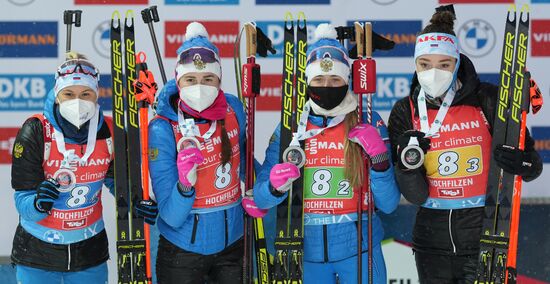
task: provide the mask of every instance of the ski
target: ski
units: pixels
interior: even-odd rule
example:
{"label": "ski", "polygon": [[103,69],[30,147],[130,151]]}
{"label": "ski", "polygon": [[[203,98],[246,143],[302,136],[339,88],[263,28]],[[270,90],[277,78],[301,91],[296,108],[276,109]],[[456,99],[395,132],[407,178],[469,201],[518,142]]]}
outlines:
{"label": "ski", "polygon": [[[505,29],[500,76],[499,98],[494,121],[491,154],[499,143],[515,147],[519,146],[522,118],[522,110],[529,88],[529,79],[525,74],[529,33],[529,16],[528,5],[524,5],[521,10],[518,22],[516,7],[512,4],[508,10]],[[491,155],[482,229],[476,283],[505,283],[507,276],[507,263],[510,235],[510,227],[512,203],[512,197],[514,190],[515,176],[502,170],[496,163],[493,156]],[[515,278],[515,272],[511,271],[510,276]]]}
{"label": "ski", "polygon": [[139,217],[135,211],[134,204],[137,204],[142,198],[141,167],[140,130],[139,124],[138,105],[135,96],[135,90],[133,83],[136,78],[136,61],[135,48],[134,25],[134,15],[132,10],[128,10],[125,15],[124,36],[125,66],[125,77],[126,81],[125,90],[125,94],[127,101],[127,113],[126,117],[127,137],[127,151],[131,207],[131,213],[130,217],[131,223],[132,258],[132,269],[133,283],[146,283],[147,279],[146,273],[144,223],[143,218]]}
{"label": "ski", "polygon": [[112,14],[111,27],[111,67],[113,98],[114,144],[115,158],[114,165],[115,187],[115,194],[117,210],[117,249],[118,257],[117,262],[119,283],[148,283],[146,272],[144,229],[143,219],[133,212],[134,204],[140,200],[142,195],[139,132],[139,120],[137,103],[134,97],[135,91],[133,83],[136,78],[135,61],[134,19],[133,11],[129,10],[125,15],[124,26],[124,36],[122,41],[121,15],[117,10]]}
{"label": "ski", "polygon": [[[284,49],[283,60],[283,92],[281,116],[280,149],[280,162],[287,162],[289,157],[293,155],[291,151],[286,154],[294,133],[297,129],[306,101],[306,89],[307,85],[305,76],[307,43],[307,27],[304,13],[299,13],[296,25],[296,41],[294,31],[294,21],[291,14],[287,13],[285,17]],[[303,253],[303,169],[301,168],[301,177],[293,182],[292,186],[288,193],[287,201],[277,206],[277,225],[275,243],[276,252],[273,277],[275,283],[302,283],[303,268],[302,263]],[[300,147],[303,154],[304,142],[300,141]]]}
{"label": "ski", "polygon": [[[290,144],[292,137],[292,116],[294,112],[293,104],[294,102],[294,70],[295,66],[294,61],[295,48],[294,33],[294,21],[291,13],[286,13],[285,18],[283,52],[283,68],[281,109],[280,132],[280,155],[279,162],[284,162],[283,153]],[[291,206],[292,198],[287,198],[287,202],[283,202],[277,206],[276,225],[276,233],[274,245],[276,250],[273,271],[273,282],[279,284],[285,284],[289,278],[289,257],[290,237],[289,233],[290,227]],[[287,196],[292,197],[292,188]]]}
{"label": "ski", "polygon": [[123,93],[123,64],[120,13],[116,11],[112,14],[110,35],[111,55],[112,95],[113,115],[114,157],[114,179],[117,219],[117,255],[118,283],[130,283],[131,279],[131,253],[127,245],[130,240],[129,205],[129,200],[128,163],[126,155],[127,144],[126,146],[125,113],[125,103]]}
{"label": "ski", "polygon": [[[303,254],[303,229],[304,224],[303,219],[303,192],[304,183],[303,179],[304,173],[304,167],[300,167],[300,177],[293,182],[293,186],[288,196],[292,198],[291,205],[290,229],[292,248],[290,255],[289,269],[290,279],[290,283],[302,283],[303,268],[302,264]],[[299,13],[296,25],[296,40],[295,81],[295,100],[294,104],[295,110],[295,116],[292,126],[294,134],[297,131],[307,98],[306,90],[307,84],[305,74],[307,59],[307,29],[305,15],[304,13]],[[300,146],[303,152],[305,149],[305,141],[300,141]]]}

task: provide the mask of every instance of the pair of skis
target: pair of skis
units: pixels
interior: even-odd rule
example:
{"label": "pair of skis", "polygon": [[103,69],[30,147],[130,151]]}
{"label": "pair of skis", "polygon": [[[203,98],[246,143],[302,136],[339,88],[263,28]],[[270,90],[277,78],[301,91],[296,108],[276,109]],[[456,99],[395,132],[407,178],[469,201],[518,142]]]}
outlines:
{"label": "pair of skis", "polygon": [[[148,200],[149,187],[147,153],[147,104],[142,104],[139,108],[135,96],[135,89],[133,84],[137,77],[134,31],[134,18],[132,10],[128,10],[125,15],[123,42],[121,35],[121,15],[117,10],[112,14],[110,35],[111,53],[112,97],[113,103],[114,169],[115,196],[117,209],[117,253],[118,283],[151,283],[151,276],[149,240],[149,227],[135,211],[135,206],[142,198]],[[138,110],[141,106],[141,119],[138,114]],[[140,143],[140,138],[145,140]]]}
{"label": "pair of skis", "polygon": [[[483,284],[488,283],[516,283],[517,274],[516,267],[516,262],[520,204],[521,194],[521,177],[503,171],[496,163],[493,156],[491,158],[487,187],[477,272],[475,283]],[[529,5],[523,5],[518,19],[516,12],[516,7],[513,3],[508,10],[504,38],[500,76],[499,98],[497,103],[493,129],[491,152],[500,144],[512,146],[523,150],[526,130],[526,116],[529,111],[530,101],[533,100],[533,113],[540,110],[541,102],[536,101],[536,94],[530,94],[530,74],[525,69],[528,50],[529,34]]]}
{"label": "pair of skis", "polygon": [[[282,95],[282,103],[280,130],[280,162],[287,162],[285,151],[289,146],[294,133],[297,129],[306,100],[306,90],[307,86],[305,77],[307,42],[307,30],[305,14],[300,12],[296,24],[296,36],[294,29],[294,21],[291,13],[285,14],[283,62]],[[273,283],[302,283],[303,267],[302,263],[303,253],[303,168],[301,168],[300,178],[293,182],[291,188],[288,192],[288,199],[277,206],[277,213],[275,247],[276,252],[273,269]],[[305,142],[301,141],[300,145],[303,152]]]}

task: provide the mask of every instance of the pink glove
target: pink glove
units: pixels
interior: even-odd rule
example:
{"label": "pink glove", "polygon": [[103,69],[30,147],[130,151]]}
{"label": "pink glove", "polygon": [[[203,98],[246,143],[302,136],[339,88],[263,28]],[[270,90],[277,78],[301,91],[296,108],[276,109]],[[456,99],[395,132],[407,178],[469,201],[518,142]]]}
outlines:
{"label": "pink glove", "polygon": [[242,200],[242,205],[244,209],[248,214],[249,215],[255,218],[261,218],[265,216],[269,210],[265,209],[261,209],[257,207],[253,199],[251,192],[253,190],[249,190]]}
{"label": "pink glove", "polygon": [[273,187],[278,191],[282,193],[287,192],[290,188],[293,181],[300,177],[300,172],[297,166],[291,163],[286,162],[286,163],[277,164],[271,169],[270,174],[270,181]]}
{"label": "pink glove", "polygon": [[190,148],[182,150],[178,154],[177,159],[177,163],[179,179],[180,183],[185,186],[194,186],[196,182],[197,178],[196,170],[199,164],[201,164],[204,160],[203,156],[198,148]]}
{"label": "pink glove", "polygon": [[367,124],[360,124],[355,127],[350,131],[348,135],[348,139],[353,142],[359,144],[368,155],[371,159],[372,165],[374,169],[378,171],[382,171],[386,170],[389,166],[388,155],[386,146],[379,133],[377,128]]}

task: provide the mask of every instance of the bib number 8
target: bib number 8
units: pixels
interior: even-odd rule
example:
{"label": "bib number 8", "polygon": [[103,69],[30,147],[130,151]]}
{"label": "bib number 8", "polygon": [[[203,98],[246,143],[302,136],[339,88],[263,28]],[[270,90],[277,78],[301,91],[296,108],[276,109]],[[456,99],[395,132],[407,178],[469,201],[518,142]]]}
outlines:
{"label": "bib number 8", "polygon": [[225,163],[227,164],[219,165],[216,169],[216,177],[215,184],[216,188],[221,189],[225,188],[226,187],[230,184],[231,180],[231,176],[230,172],[231,168],[231,163]]}
{"label": "bib number 8", "polygon": [[457,172],[458,171],[458,167],[457,162],[459,158],[459,155],[455,152],[449,151],[451,152],[445,152],[440,155],[438,159],[439,163],[439,171],[440,175],[445,176],[451,175]]}
{"label": "bib number 8", "polygon": [[316,195],[322,196],[330,192],[330,186],[329,182],[332,177],[332,175],[330,171],[326,170],[319,170],[314,173],[313,177],[312,192]]}
{"label": "bib number 8", "polygon": [[67,203],[69,207],[76,207],[85,203],[86,201],[86,194],[89,192],[89,188],[85,186],[79,186],[74,188],[71,192],[71,197],[68,199]]}
{"label": "bib number 8", "polygon": [[[311,190],[314,195],[321,196],[326,195],[330,192],[331,186],[330,181],[333,176],[332,172],[328,170],[321,169],[316,171],[313,175],[313,183],[311,186]],[[338,190],[336,195],[341,196],[348,196],[350,193],[349,189],[350,187],[349,181],[343,180],[338,183]]]}

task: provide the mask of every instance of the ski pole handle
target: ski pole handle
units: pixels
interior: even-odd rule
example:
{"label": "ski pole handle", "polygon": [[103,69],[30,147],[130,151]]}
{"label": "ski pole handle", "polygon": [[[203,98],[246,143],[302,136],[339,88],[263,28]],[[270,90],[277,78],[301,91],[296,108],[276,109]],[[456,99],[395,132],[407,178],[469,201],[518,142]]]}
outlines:
{"label": "ski pole handle", "polygon": [[154,5],[150,7],[142,10],[141,12],[144,23],[148,24],[152,22],[159,22],[159,17],[157,7],[158,6]]}
{"label": "ski pole handle", "polygon": [[163,65],[162,58],[156,37],[155,30],[154,32],[153,22],[159,22],[159,17],[156,4],[141,11],[143,21],[147,24],[149,29],[153,44],[159,67],[164,85],[167,81],[166,73]]}
{"label": "ski pole handle", "polygon": [[81,18],[82,10],[65,10],[64,13],[64,24],[66,25],[70,25],[75,24],[75,27],[80,27],[81,25]]}
{"label": "ski pole handle", "polygon": [[68,52],[72,49],[71,48],[72,25],[74,24],[76,28],[81,26],[81,17],[82,11],[80,10],[65,10],[63,14],[63,19],[64,23],[67,27],[66,47],[66,51]]}
{"label": "ski pole handle", "polygon": [[256,28],[255,24],[251,23],[246,23],[244,27],[246,32],[246,49],[247,63],[243,65],[242,72],[242,85],[241,85],[243,97],[254,97],[258,95],[260,91],[260,84],[261,80],[260,71],[260,66],[255,63],[255,57],[257,49],[257,37]]}

